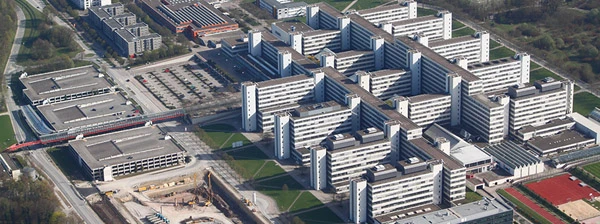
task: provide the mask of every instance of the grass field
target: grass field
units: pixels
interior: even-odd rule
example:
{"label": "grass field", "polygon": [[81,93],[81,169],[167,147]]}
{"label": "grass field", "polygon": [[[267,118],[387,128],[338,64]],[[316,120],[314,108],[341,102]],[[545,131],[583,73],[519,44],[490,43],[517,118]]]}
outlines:
{"label": "grass field", "polygon": [[600,107],[600,98],[599,98],[588,92],[581,92],[574,95],[574,112],[577,112],[585,116],[589,115],[594,108],[595,107]]}
{"label": "grass field", "polygon": [[[271,197],[275,200],[280,211],[286,211],[292,204],[301,192],[302,186],[291,177],[289,176],[284,176],[260,182],[255,185],[255,189],[264,194]],[[282,190],[284,184],[288,186],[288,190]]]}
{"label": "grass field", "polygon": [[466,199],[465,197],[466,203],[471,202],[478,201],[482,199],[482,196],[479,194],[467,188],[466,193]]}
{"label": "grass field", "polygon": [[326,1],[320,0],[304,0],[302,1],[308,4],[313,4],[321,2],[325,2],[337,9],[341,11],[342,10],[352,2],[352,0],[324,0]]}
{"label": "grass field", "polygon": [[465,36],[473,35],[475,32],[476,31],[469,27],[464,27],[464,28],[457,30],[452,31],[452,36],[453,38]]}
{"label": "grass field", "polygon": [[227,160],[227,163],[243,177],[243,178],[248,179],[252,178],[259,170],[263,165],[266,162],[263,160],[269,158],[259,149],[255,147],[248,147],[250,148],[245,148],[233,151],[226,152],[234,159],[232,160]]}
{"label": "grass field", "polygon": [[530,70],[532,70],[542,67],[540,65],[534,62],[531,62],[530,65]]}
{"label": "grass field", "polygon": [[520,201],[515,198],[504,190],[500,189],[496,192],[504,197],[516,206],[517,206],[518,210],[519,210],[526,215],[532,218],[536,221],[543,224],[552,224],[552,223],[543,217]]}
{"label": "grass field", "polygon": [[209,125],[201,127],[197,134],[207,145],[213,149],[219,149],[223,148],[226,149],[231,148],[231,143],[238,141],[242,141],[244,146],[252,143],[240,133],[235,132],[235,128],[228,125],[222,124],[217,124],[215,125]]}
{"label": "grass field", "polygon": [[255,180],[260,180],[258,179],[265,178],[280,175],[285,173],[285,171],[274,162],[272,161],[267,161],[264,165],[263,167],[254,177]]}
{"label": "grass field", "polygon": [[516,53],[506,47],[502,47],[497,49],[489,51],[490,55],[490,60],[493,60],[501,58],[510,57],[514,56],[515,54]]}
{"label": "grass field", "polygon": [[554,73],[550,71],[545,68],[541,68],[534,71],[530,72],[530,83],[534,83],[535,81],[543,79],[547,77],[551,77],[555,79],[556,80],[562,80],[562,78]]}
{"label": "grass field", "polygon": [[350,8],[353,9],[360,10],[373,8],[380,5],[390,2],[392,0],[359,0]]}
{"label": "grass field", "polygon": [[328,208],[327,207],[323,207],[323,208],[318,209],[303,213],[302,213],[298,215],[297,216],[306,223],[317,224],[327,224],[342,223],[346,223],[342,220],[336,215]]}
{"label": "grass field", "polygon": [[51,148],[47,150],[48,153],[55,163],[66,176],[70,179],[83,179],[82,174],[78,170],[82,169],[74,162],[74,159],[66,147],[62,147],[58,148]]}
{"label": "grass field", "polygon": [[461,28],[465,26],[464,24],[456,20],[452,20],[452,29],[457,29]]}
{"label": "grass field", "polygon": [[489,48],[490,50],[497,47],[501,46],[499,43],[493,40],[490,40]]}
{"label": "grass field", "polygon": [[297,201],[292,206],[290,209],[290,212],[296,212],[322,205],[321,201],[320,201],[313,195],[309,192],[305,191],[306,192],[302,192]]}
{"label": "grass field", "polygon": [[437,14],[437,11],[436,10],[421,8],[417,8],[417,15],[418,17],[425,16],[433,15]]}
{"label": "grass field", "polygon": [[600,178],[600,162],[598,162],[596,163],[590,164],[583,167],[583,169],[590,173],[594,175],[595,177]]}
{"label": "grass field", "polygon": [[11,121],[9,115],[2,115],[4,116],[0,116],[0,126],[2,129],[2,131],[0,131],[0,152],[4,151],[6,148],[16,143],[16,141]]}

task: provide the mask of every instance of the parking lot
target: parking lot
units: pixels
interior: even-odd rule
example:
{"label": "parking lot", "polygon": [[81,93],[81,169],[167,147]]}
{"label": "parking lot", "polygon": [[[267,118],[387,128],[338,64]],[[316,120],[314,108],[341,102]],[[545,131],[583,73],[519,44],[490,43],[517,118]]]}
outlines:
{"label": "parking lot", "polygon": [[173,109],[195,104],[199,104],[213,101],[215,97],[215,92],[223,92],[228,82],[218,75],[214,74],[203,64],[199,65],[193,62],[185,62],[158,68],[151,69],[146,71],[142,71],[135,76],[136,80],[143,84],[148,90],[168,108]]}

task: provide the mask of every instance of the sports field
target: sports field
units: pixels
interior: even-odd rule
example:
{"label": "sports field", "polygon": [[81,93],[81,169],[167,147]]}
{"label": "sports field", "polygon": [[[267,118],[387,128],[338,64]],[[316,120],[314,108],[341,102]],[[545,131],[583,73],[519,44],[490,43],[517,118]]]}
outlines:
{"label": "sports field", "polygon": [[600,162],[598,162],[596,163],[590,164],[583,167],[584,170],[590,173],[595,176],[595,177],[600,178]]}
{"label": "sports field", "polygon": [[589,198],[591,194],[594,198],[600,196],[600,193],[591,187],[589,186],[580,186],[581,181],[577,179],[572,181],[570,178],[571,174],[566,174],[530,183],[524,185],[543,198],[547,201],[556,206],[564,204],[570,202],[579,200],[585,198]]}
{"label": "sports field", "polygon": [[533,210],[538,214],[542,216],[546,219],[552,223],[556,224],[559,223],[564,223],[564,222],[550,213],[528,198],[515,189],[513,188],[509,188],[504,190],[508,193],[515,198],[521,202],[526,206]]}
{"label": "sports field", "polygon": [[599,211],[586,202],[582,200],[576,200],[578,201],[569,202],[558,206],[559,209],[563,211],[574,219],[581,220],[583,220],[598,216],[600,216],[600,211]]}

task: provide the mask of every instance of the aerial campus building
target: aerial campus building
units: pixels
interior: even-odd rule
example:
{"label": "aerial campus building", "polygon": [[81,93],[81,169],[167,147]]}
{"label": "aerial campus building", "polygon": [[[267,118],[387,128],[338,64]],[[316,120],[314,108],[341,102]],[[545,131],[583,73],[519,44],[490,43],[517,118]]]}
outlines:
{"label": "aerial campus building", "polygon": [[306,11],[307,4],[301,1],[297,2],[293,2],[293,0],[256,0],[254,3],[262,9],[267,11],[276,19],[282,19],[294,17],[304,16]]}
{"label": "aerial campus building", "polygon": [[34,106],[73,100],[90,96],[109,93],[115,91],[115,87],[109,82],[103,74],[90,65],[90,66],[79,67],[75,68],[50,72],[35,75],[31,74],[23,73],[19,79],[24,86],[23,93],[24,97]]}
{"label": "aerial campus building", "polygon": [[[489,34],[483,31],[461,38],[451,38],[451,12],[441,12],[434,16],[410,18],[404,15],[395,16],[394,11],[407,6],[400,4],[385,7],[381,12],[369,11],[351,11],[343,13],[324,3],[306,6],[307,24],[287,21],[272,24],[270,32],[250,31],[246,39],[227,40],[222,49],[248,69],[248,73],[266,81],[242,83],[242,123],[244,131],[274,132],[274,154],[280,159],[289,159],[311,168],[311,188],[350,194],[350,218],[352,222],[381,223],[392,216],[410,218],[416,208],[436,204],[452,204],[465,198],[467,175],[486,173],[497,168],[507,170],[511,178],[519,178],[544,171],[540,160],[523,148],[497,145],[528,154],[512,153],[524,158],[516,158],[493,149],[481,149],[463,139],[495,143],[501,142],[514,133],[511,128],[517,123],[527,125],[566,116],[570,109],[558,110],[551,108],[540,116],[526,121],[512,118],[514,114],[524,113],[521,108],[532,107],[519,97],[536,97],[550,107],[552,98],[567,106],[573,99],[569,81],[561,81],[559,86],[550,80],[533,85],[537,92],[521,92],[516,98],[510,89],[529,82],[529,55],[520,52],[513,57],[489,61]],[[361,132],[373,132],[373,141],[364,141]],[[406,194],[404,183],[415,187],[415,194]],[[386,190],[397,192],[398,197],[387,197]],[[449,131],[459,128],[460,136]]]}
{"label": "aerial campus building", "polygon": [[175,33],[181,33],[185,32],[194,38],[214,34],[233,31],[238,29],[238,24],[211,5],[205,1],[181,0],[140,0],[141,8],[157,21]]}
{"label": "aerial campus building", "polygon": [[173,166],[183,163],[183,152],[177,145],[173,143],[170,136],[156,126],[147,126],[138,128],[74,140],[69,142],[70,152],[76,159],[76,163],[81,167],[84,174],[92,180],[97,181],[112,181],[115,177],[159,168]]}
{"label": "aerial campus building", "polygon": [[108,37],[108,42],[113,42],[119,50],[120,54],[130,56],[146,51],[151,51],[160,48],[162,44],[162,37],[158,34],[149,32],[148,25],[144,23],[137,23],[135,14],[128,12],[124,12],[124,6],[120,3],[98,7],[92,7],[89,11],[89,17],[92,24],[94,25]]}
{"label": "aerial campus building", "polygon": [[112,1],[110,0],[71,0],[72,3],[82,10],[85,10],[92,7],[103,6],[112,4]]}

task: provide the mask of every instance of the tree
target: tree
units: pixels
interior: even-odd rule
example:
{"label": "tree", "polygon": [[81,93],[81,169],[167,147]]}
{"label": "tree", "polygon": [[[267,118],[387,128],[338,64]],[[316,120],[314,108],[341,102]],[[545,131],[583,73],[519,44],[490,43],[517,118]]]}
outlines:
{"label": "tree", "polygon": [[33,43],[31,53],[31,57],[36,60],[42,59],[46,59],[51,58],[54,54],[55,48],[49,41],[41,39],[38,39]]}
{"label": "tree", "polygon": [[544,12],[550,15],[551,15],[558,11],[558,9],[562,4],[565,1],[563,0],[542,0],[540,3],[542,8]]}
{"label": "tree", "polygon": [[289,189],[287,184],[283,184],[282,189],[282,191],[287,192]]}
{"label": "tree", "polygon": [[538,48],[544,50],[552,51],[555,47],[555,43],[553,39],[547,34],[544,35],[533,42],[533,45]]}
{"label": "tree", "polygon": [[599,53],[598,49],[593,45],[588,43],[582,48],[578,51],[580,57],[587,58],[589,59],[597,57]]}

